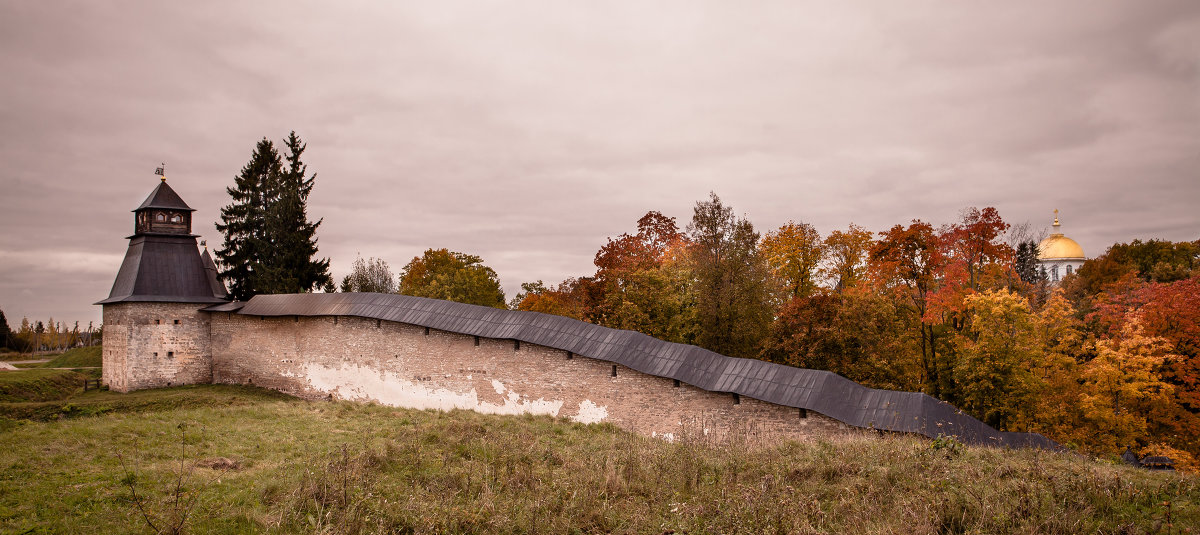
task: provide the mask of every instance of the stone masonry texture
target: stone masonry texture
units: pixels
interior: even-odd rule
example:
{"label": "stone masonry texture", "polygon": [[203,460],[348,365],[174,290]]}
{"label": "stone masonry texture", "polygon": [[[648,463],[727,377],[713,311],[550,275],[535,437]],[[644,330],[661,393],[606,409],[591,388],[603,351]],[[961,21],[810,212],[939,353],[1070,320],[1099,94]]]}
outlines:
{"label": "stone masonry texture", "polygon": [[[127,351],[133,343],[114,338],[112,364],[122,368],[116,352],[143,355],[123,366],[134,369],[123,390],[161,386],[164,380],[179,384],[185,375],[201,382],[256,385],[311,399],[341,399],[371,401],[413,408],[464,409],[503,414],[547,414],[586,423],[607,422],[639,433],[671,440],[688,437],[714,441],[740,437],[772,440],[849,432],[845,424],[819,414],[725,393],[711,392],[626,368],[609,362],[571,355],[561,350],[507,340],[481,338],[405,324],[352,317],[260,317],[217,312],[209,320],[211,374],[169,374],[156,359],[146,359],[141,351]],[[108,310],[106,306],[105,367],[109,366]],[[146,320],[159,311],[124,315]],[[152,365],[150,371],[136,371],[139,362]],[[152,328],[145,334],[133,334],[130,338],[154,337]]]}
{"label": "stone masonry texture", "polygon": [[212,354],[209,342],[209,314],[198,310],[203,305],[180,303],[122,302],[103,306],[103,381],[111,390],[125,392],[133,390],[189,384],[212,383]]}

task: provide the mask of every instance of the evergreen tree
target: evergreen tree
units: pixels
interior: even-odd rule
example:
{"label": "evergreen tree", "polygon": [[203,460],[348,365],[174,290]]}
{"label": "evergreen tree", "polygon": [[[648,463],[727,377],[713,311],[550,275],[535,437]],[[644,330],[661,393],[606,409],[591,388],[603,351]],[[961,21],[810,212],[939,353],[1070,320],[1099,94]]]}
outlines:
{"label": "evergreen tree", "polygon": [[44,342],[44,338],[43,335],[46,330],[44,325],[41,321],[37,321],[33,330],[33,352],[37,352],[41,350],[41,347]]}
{"label": "evergreen tree", "polygon": [[317,250],[315,232],[321,221],[312,223],[307,220],[306,202],[314,184],[315,176],[306,179],[307,169],[300,159],[305,146],[293,131],[285,141],[288,165],[285,169],[279,153],[272,142],[265,138],[258,142],[250,160],[235,179],[235,186],[227,189],[233,202],[221,209],[221,222],[215,226],[224,236],[223,246],[215,251],[222,269],[220,274],[228,284],[231,296],[239,300],[245,300],[259,293],[291,293],[311,291],[333,281],[328,274],[329,259],[313,260]]}
{"label": "evergreen tree", "polygon": [[1038,245],[1031,240],[1020,242],[1016,248],[1015,269],[1018,275],[1023,282],[1034,284],[1038,283],[1042,273],[1039,269],[1038,260]]}
{"label": "evergreen tree", "polygon": [[0,310],[0,349],[6,348],[10,347],[11,329],[6,320],[3,310]]}
{"label": "evergreen tree", "polygon": [[224,236],[223,247],[214,250],[221,267],[220,275],[227,282],[232,298],[245,301],[257,293],[257,279],[267,248],[265,237],[267,199],[281,171],[280,158],[272,142],[264,137],[257,145],[249,161],[235,179],[235,186],[226,188],[233,202],[221,209],[221,222],[215,226]]}
{"label": "evergreen tree", "polygon": [[313,223],[308,220],[306,211],[307,199],[314,185],[316,175],[307,178],[307,167],[300,159],[306,146],[293,130],[285,141],[287,168],[279,175],[279,179],[269,197],[266,213],[266,237],[272,253],[263,263],[263,271],[258,290],[262,293],[287,293],[310,292],[331,282],[328,258],[315,260],[318,249],[315,233],[322,220]]}

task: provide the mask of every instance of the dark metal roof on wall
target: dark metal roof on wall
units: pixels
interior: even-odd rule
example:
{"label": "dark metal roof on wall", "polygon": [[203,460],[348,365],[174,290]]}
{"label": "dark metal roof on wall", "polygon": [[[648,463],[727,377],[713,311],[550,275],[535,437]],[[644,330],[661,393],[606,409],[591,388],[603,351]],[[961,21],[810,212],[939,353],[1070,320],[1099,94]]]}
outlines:
{"label": "dark metal roof on wall", "polygon": [[1002,433],[949,404],[924,394],[867,388],[831,372],[790,367],[764,361],[729,357],[695,346],[662,341],[637,332],[612,329],[564,317],[525,311],[512,311],[431,299],[391,294],[359,293],[257,295],[245,304],[231,303],[205,309],[258,316],[352,316],[404,323],[458,333],[497,339],[512,339],[571,352],[582,356],[616,363],[647,374],[676,380],[710,391],[732,393],[781,405],[812,410],[856,427],[919,434],[932,438],[941,435],[954,436],[965,443],[1058,449],[1058,444],[1037,433]]}
{"label": "dark metal roof on wall", "polygon": [[224,294],[217,296],[192,235],[139,235],[132,238],[108,298],[95,304],[105,304],[124,302],[224,303]]}
{"label": "dark metal roof on wall", "polygon": [[187,205],[175,191],[163,180],[137,208],[133,210],[135,212],[147,209],[154,208],[190,211],[196,211]]}

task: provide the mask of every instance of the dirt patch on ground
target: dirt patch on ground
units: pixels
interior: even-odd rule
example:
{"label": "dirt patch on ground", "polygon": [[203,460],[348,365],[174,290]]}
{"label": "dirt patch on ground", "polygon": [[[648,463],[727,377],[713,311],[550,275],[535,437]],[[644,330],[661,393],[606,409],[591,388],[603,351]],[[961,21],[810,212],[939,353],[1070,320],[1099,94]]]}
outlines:
{"label": "dirt patch on ground", "polygon": [[200,460],[196,462],[196,466],[214,470],[233,471],[240,470],[243,466],[241,462],[239,461],[223,457],[216,457],[216,458]]}

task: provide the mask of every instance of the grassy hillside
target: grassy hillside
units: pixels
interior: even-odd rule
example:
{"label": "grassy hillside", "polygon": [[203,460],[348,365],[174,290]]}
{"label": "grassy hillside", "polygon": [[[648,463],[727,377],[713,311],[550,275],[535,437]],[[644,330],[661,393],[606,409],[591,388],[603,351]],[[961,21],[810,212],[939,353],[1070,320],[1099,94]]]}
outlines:
{"label": "grassy hillside", "polygon": [[56,356],[42,366],[52,368],[95,367],[100,367],[102,359],[101,354],[102,349],[101,346],[89,346],[91,347],[74,348]]}
{"label": "grassy hillside", "polygon": [[32,369],[0,372],[0,402],[12,402],[31,401],[35,402],[65,399],[82,389],[85,375],[68,370]]}
{"label": "grassy hillside", "polygon": [[[195,533],[287,532],[346,533],[404,532],[519,533],[662,533],[666,532],[793,533],[851,532],[862,533],[1079,533],[1083,532],[1166,533],[1200,525],[1200,479],[1136,470],[1063,454],[971,448],[904,437],[852,438],[764,446],[753,443],[752,434],[735,444],[672,444],[629,434],[607,425],[588,426],[539,417],[498,417],[465,412],[440,413],[345,403],[304,402],[254,388],[204,385],[130,394],[91,391],[57,403],[0,405],[7,417],[19,416],[15,406],[42,408],[25,414],[49,421],[12,423],[0,435],[0,531],[146,533],[147,524],[137,502],[160,528],[179,512],[187,511],[186,528]],[[172,491],[180,473],[185,475],[182,493]]]}

